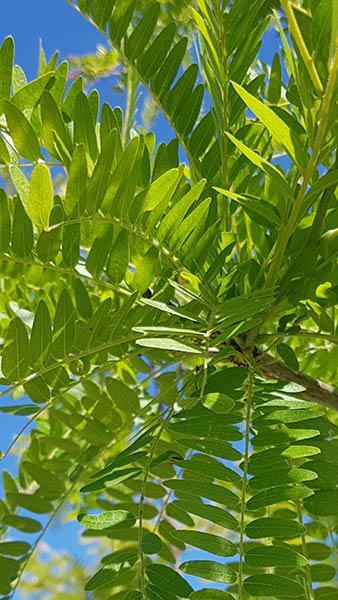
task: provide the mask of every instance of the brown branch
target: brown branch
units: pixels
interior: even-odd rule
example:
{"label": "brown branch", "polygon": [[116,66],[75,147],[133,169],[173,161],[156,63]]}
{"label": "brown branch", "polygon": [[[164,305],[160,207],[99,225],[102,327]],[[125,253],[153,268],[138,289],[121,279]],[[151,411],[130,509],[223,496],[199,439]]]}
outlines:
{"label": "brown branch", "polygon": [[[256,371],[265,379],[296,383],[304,389],[295,395],[307,401],[316,403],[328,408],[333,409],[338,411],[338,391],[332,386],[303,373],[294,371],[284,363],[268,353],[260,351],[256,346],[252,351],[253,365]],[[231,340],[230,344],[236,351],[236,355],[227,357],[230,361],[238,366],[249,366],[247,356],[237,341]]]}
{"label": "brown branch", "polygon": [[328,408],[338,410],[338,391],[330,385],[309,376],[303,373],[294,371],[288,367],[281,361],[269,354],[256,351],[255,362],[258,370],[265,378],[296,383],[305,389],[301,392],[297,392],[297,395],[305,400],[316,403]]}

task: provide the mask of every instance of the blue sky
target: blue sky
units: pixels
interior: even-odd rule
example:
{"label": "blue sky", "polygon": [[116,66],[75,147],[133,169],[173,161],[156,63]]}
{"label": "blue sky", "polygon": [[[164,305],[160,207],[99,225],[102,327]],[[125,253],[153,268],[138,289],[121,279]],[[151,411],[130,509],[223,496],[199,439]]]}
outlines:
{"label": "blue sky", "polygon": [[[0,26],[0,43],[8,35],[13,35],[16,46],[16,63],[22,66],[29,80],[35,78],[37,73],[39,45],[41,39],[48,59],[56,50],[60,50],[60,59],[65,59],[69,56],[95,52],[97,45],[104,42],[100,34],[69,6],[66,0],[10,0],[2,2]],[[45,537],[46,541],[56,549],[60,551],[67,549],[78,559],[85,561],[85,550],[79,543],[79,533],[81,528],[76,523],[72,522],[67,524],[59,525],[49,531]],[[1,419],[0,436],[0,447],[3,451],[24,423],[24,418],[8,417],[3,415]],[[265,61],[270,62],[276,49],[276,38],[274,32],[268,32],[265,36],[261,52],[261,58]],[[112,81],[109,77],[97,86],[104,100],[109,101],[114,105],[121,101],[123,107],[123,98],[111,92]],[[170,130],[161,117],[156,121],[156,131],[158,139],[163,140],[170,139]],[[16,458],[10,457],[1,466],[10,470],[15,466]],[[17,592],[14,600],[18,600],[23,597]],[[25,537],[20,535],[20,540]]]}

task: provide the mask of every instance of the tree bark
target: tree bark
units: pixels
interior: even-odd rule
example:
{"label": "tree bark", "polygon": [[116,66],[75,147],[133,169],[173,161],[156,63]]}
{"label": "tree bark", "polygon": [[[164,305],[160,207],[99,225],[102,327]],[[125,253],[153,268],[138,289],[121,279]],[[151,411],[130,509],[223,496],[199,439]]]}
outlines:
{"label": "tree bark", "polygon": [[269,354],[255,351],[255,362],[257,366],[257,370],[266,378],[276,380],[296,383],[305,389],[301,392],[297,392],[297,396],[311,402],[314,402],[330,409],[338,410],[338,391],[330,385],[309,376],[303,373],[294,371],[288,367],[281,361]]}

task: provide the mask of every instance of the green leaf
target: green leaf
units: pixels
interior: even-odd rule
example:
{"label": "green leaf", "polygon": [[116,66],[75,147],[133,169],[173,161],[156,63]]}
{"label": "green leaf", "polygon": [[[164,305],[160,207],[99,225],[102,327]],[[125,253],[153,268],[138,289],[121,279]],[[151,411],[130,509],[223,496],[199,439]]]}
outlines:
{"label": "green leaf", "polygon": [[279,486],[285,483],[286,484],[293,482],[295,483],[305,481],[310,481],[317,478],[317,474],[307,469],[291,468],[287,467],[275,467],[268,478],[264,474],[257,475],[251,479],[249,485],[253,490],[262,489]]}
{"label": "green leaf", "polygon": [[160,589],[167,589],[171,592],[185,598],[189,597],[193,590],[186,580],[175,571],[167,566],[158,564],[150,564],[146,569],[146,574],[151,582]]}
{"label": "green leaf", "polygon": [[111,398],[118,408],[123,412],[132,413],[137,412],[139,408],[139,404],[138,397],[135,391],[130,388],[120,380],[112,378],[108,378],[106,381],[107,390]]}
{"label": "green leaf", "polygon": [[59,137],[68,151],[71,151],[71,144],[69,134],[57,103],[52,94],[48,90],[43,92],[40,103],[41,109],[41,118],[43,142],[49,153],[53,156],[59,157],[56,151],[55,140],[55,133]]}
{"label": "green leaf", "polygon": [[210,205],[211,199],[209,198],[202,201],[183,221],[177,228],[171,237],[169,241],[169,245],[171,248],[175,248],[178,246],[182,246],[187,239],[194,231],[197,227],[200,222],[203,222],[206,217]]}
{"label": "green leaf", "polygon": [[338,515],[338,489],[333,489],[331,490],[324,490],[316,491],[313,496],[305,499],[304,504],[306,510],[315,515],[321,516]]}
{"label": "green leaf", "polygon": [[245,556],[245,560],[247,565],[251,567],[267,567],[284,566],[289,568],[294,567],[302,567],[308,564],[307,559],[301,554],[285,546],[262,546],[262,545],[247,549]]}
{"label": "green leaf", "polygon": [[80,514],[77,518],[80,523],[84,526],[89,529],[98,530],[103,530],[111,527],[125,525],[126,520],[129,524],[131,520],[135,520],[129,511],[121,510],[114,510],[101,513],[96,515]]}
{"label": "green leaf", "polygon": [[126,560],[115,563],[110,564],[109,567],[101,569],[86,583],[85,588],[86,591],[90,591],[95,590],[108,585],[112,584],[117,577],[126,573],[133,567],[134,561],[130,559],[126,559]]}
{"label": "green leaf", "polygon": [[211,393],[204,396],[201,399],[202,404],[208,409],[218,414],[224,414],[232,410],[235,405],[234,400],[228,396],[215,392],[216,393]]}
{"label": "green leaf", "polygon": [[54,73],[50,72],[44,74],[40,77],[30,82],[19,89],[11,98],[11,102],[16,105],[19,110],[23,111],[27,109],[33,109],[39,100],[45,89],[53,74]]}
{"label": "green leaf", "polygon": [[2,358],[2,373],[11,381],[20,381],[26,374],[28,370],[29,360],[29,344],[27,330],[24,324],[18,317],[14,317],[11,321],[7,333]]}
{"label": "green leaf", "polygon": [[99,209],[103,201],[109,185],[111,172],[115,156],[115,150],[117,142],[117,133],[114,128],[107,137],[105,141],[98,159],[92,176],[89,183],[87,195],[87,209],[90,214],[95,214]]}
{"label": "green leaf", "polygon": [[178,184],[181,174],[178,169],[171,169],[155,180],[149,187],[145,193],[142,206],[142,210],[147,211],[153,210],[158,204],[162,202],[166,205],[171,198]]}
{"label": "green leaf", "polygon": [[186,494],[194,496],[200,496],[232,508],[236,508],[239,503],[239,499],[234,493],[227,489],[217,485],[208,483],[204,481],[192,480],[187,481],[181,480],[165,480],[163,485],[175,491],[176,495]]}
{"label": "green leaf", "polygon": [[49,217],[53,206],[54,196],[53,186],[49,169],[45,164],[37,164],[34,169],[31,176],[28,200],[28,213],[34,225],[35,225],[40,229],[47,229],[49,224]]}
{"label": "green leaf", "polygon": [[76,215],[81,215],[87,201],[86,197],[87,189],[87,158],[84,144],[78,144],[75,148],[69,170],[64,208],[66,215],[71,216],[74,211]]}
{"label": "green leaf", "polygon": [[280,170],[271,164],[264,158],[260,155],[248,147],[230,133],[226,132],[227,136],[230,140],[239,150],[243,154],[256,166],[268,175],[276,184],[287,197],[293,201],[293,197],[290,189],[288,183]]}
{"label": "green leaf", "polygon": [[257,222],[267,226],[280,227],[280,219],[274,207],[267,202],[259,198],[253,196],[247,195],[246,196],[242,195],[216,187],[214,189],[223,195],[239,203],[248,214],[255,222],[255,216],[258,216]]}
{"label": "green leaf", "polygon": [[136,0],[125,0],[123,4],[119,4],[115,5],[115,9],[110,20],[109,29],[111,37],[115,40],[118,45],[120,45],[122,39],[126,33],[132,17],[135,8]]}
{"label": "green leaf", "polygon": [[180,438],[180,445],[186,447],[195,449],[210,455],[219,457],[228,460],[237,461],[241,459],[242,455],[228,443],[223,441],[218,440],[206,439]]}
{"label": "green leaf", "polygon": [[275,104],[279,102],[281,95],[281,65],[278,53],[275,53],[272,63],[269,83],[268,90],[268,99],[270,103]]}
{"label": "green leaf", "polygon": [[86,95],[81,91],[76,98],[74,106],[74,141],[78,144],[83,144],[92,160],[95,161],[97,156],[97,142],[94,121]]}
{"label": "green leaf", "polygon": [[[320,453],[319,447],[311,446],[306,446],[301,445],[297,446],[290,446],[286,448],[283,447],[279,448],[273,448],[256,453],[251,456],[249,460],[249,471],[253,474],[265,472],[267,465],[276,465],[277,463],[281,463],[285,464],[285,459],[294,459],[312,456]],[[288,412],[294,412],[293,410]]]}
{"label": "green leaf", "polygon": [[160,552],[162,548],[163,545],[161,539],[156,534],[152,533],[147,533],[143,535],[141,542],[141,548],[143,553],[149,555],[156,554]]}
{"label": "green leaf", "polygon": [[157,273],[159,266],[159,261],[158,252],[157,248],[150,247],[144,256],[142,257],[140,262],[137,267],[132,284],[134,289],[136,289],[141,295],[149,288],[153,281]]}
{"label": "green leaf", "polygon": [[43,490],[44,496],[52,500],[60,497],[64,490],[64,486],[60,478],[54,473],[52,477],[49,471],[41,466],[29,461],[25,461],[23,464],[24,471],[36,482],[38,483]]}
{"label": "green leaf", "polygon": [[180,133],[184,136],[188,136],[194,126],[201,111],[204,94],[204,88],[203,84],[199,84],[192,92],[185,103],[180,113],[178,121],[178,129]]}
{"label": "green leaf", "polygon": [[152,89],[157,96],[161,96],[162,94],[166,93],[175,77],[186,52],[187,44],[187,38],[183,37],[176,43],[162,64],[152,83]]}
{"label": "green leaf", "polygon": [[209,504],[204,504],[196,499],[196,500],[176,500],[173,505],[190,514],[195,515],[212,523],[214,523],[224,528],[234,530],[238,530],[238,522],[234,516],[224,511],[225,510]]}
{"label": "green leaf", "polygon": [[228,556],[233,556],[237,553],[237,549],[236,545],[224,538],[219,536],[203,532],[184,530],[176,530],[173,534],[175,538],[191,546],[193,546],[219,556],[227,557]]}
{"label": "green leaf", "polygon": [[296,355],[293,349],[289,345],[284,343],[281,343],[277,345],[276,349],[279,355],[288,367],[295,371],[299,371],[299,363]]}
{"label": "green leaf", "polygon": [[107,263],[107,274],[109,279],[115,283],[120,283],[124,277],[129,264],[129,256],[130,252],[129,247],[129,239],[127,231],[122,228],[116,239],[111,250]]}
{"label": "green leaf", "polygon": [[297,537],[305,532],[305,526],[296,521],[274,517],[267,517],[254,520],[247,524],[245,530],[247,536],[251,539],[258,539],[270,537],[277,539],[291,539]]}
{"label": "green leaf", "polygon": [[3,524],[14,528],[25,533],[37,533],[42,530],[42,525],[36,520],[31,518],[14,515],[5,515],[2,519]]}
{"label": "green leaf", "polygon": [[166,104],[169,112],[173,117],[181,115],[181,111],[192,92],[198,75],[198,68],[196,64],[191,64],[186,70],[176,83],[169,93]]}
{"label": "green leaf", "polygon": [[15,506],[18,506],[37,514],[45,514],[49,513],[53,511],[53,505],[46,499],[35,494],[13,493],[9,493],[7,496],[8,500]]}
{"label": "green leaf", "polygon": [[191,188],[189,192],[171,208],[162,221],[158,230],[157,235],[158,239],[162,241],[166,238],[169,233],[181,223],[185,215],[195,201],[201,194],[206,184],[206,180],[202,180]]}
{"label": "green leaf", "polygon": [[104,2],[99,0],[95,0],[93,9],[95,20],[102,29],[105,29],[108,21],[112,14],[113,9],[115,4],[115,0],[104,0]]}
{"label": "green leaf", "polygon": [[291,158],[297,163],[298,150],[295,146],[296,140],[290,129],[283,120],[278,117],[271,109],[255,97],[246,91],[243,87],[236,83],[232,82],[234,88],[246,105],[257,117],[265,126],[278,143],[280,143],[288,153]]}
{"label": "green leaf", "polygon": [[152,338],[144,338],[136,341],[137,345],[150,348],[154,348],[176,352],[183,352],[193,354],[201,354],[200,350],[193,348],[182,343],[172,339]]}
{"label": "green leaf", "polygon": [[241,433],[239,432],[237,428],[226,425],[221,422],[217,423],[216,421],[210,419],[208,420],[202,418],[200,419],[195,418],[190,420],[182,421],[169,425],[169,429],[177,433],[200,437],[209,438],[212,440],[218,439],[219,440],[238,441],[242,439]]}
{"label": "green leaf", "polygon": [[260,448],[266,446],[272,446],[284,445],[290,442],[313,438],[319,435],[319,430],[295,429],[289,429],[281,431],[273,429],[267,429],[267,430],[257,433],[252,440],[252,443],[255,448]]}
{"label": "green leaf", "polygon": [[8,147],[5,142],[1,135],[0,136],[0,164],[6,164],[10,163],[11,159]]}
{"label": "green leaf", "polygon": [[261,491],[247,501],[247,510],[256,510],[280,502],[287,500],[292,500],[303,499],[313,494],[313,491],[302,485],[291,486],[287,485],[283,486],[278,486]]}
{"label": "green leaf", "polygon": [[231,584],[235,582],[237,578],[235,571],[229,567],[227,565],[211,561],[195,560],[197,561],[191,561],[181,564],[179,568],[186,574],[202,578],[203,579],[215,581],[223,583]]}
{"label": "green leaf", "polygon": [[324,564],[315,564],[310,566],[311,578],[313,582],[324,582],[329,581],[335,578],[336,574],[336,569],[332,565]]}
{"label": "green leaf", "polygon": [[180,461],[179,466],[185,470],[201,474],[212,477],[221,481],[230,481],[235,483],[240,481],[240,476],[235,471],[224,465],[215,459],[201,455],[194,454],[190,459]]}
{"label": "green leaf", "polygon": [[203,589],[193,592],[190,597],[193,600],[234,600],[234,597],[230,594],[226,592],[220,590],[209,588],[203,588]]}
{"label": "green leaf", "polygon": [[29,182],[25,176],[20,168],[16,165],[9,165],[9,171],[13,184],[15,187],[22,203],[26,211],[27,207],[29,192]]}
{"label": "green leaf", "polygon": [[303,595],[303,587],[297,583],[297,582],[286,577],[273,574],[259,574],[257,575],[253,575],[247,578],[244,582],[244,587],[247,593],[251,596],[278,597],[280,596],[295,597]]}
{"label": "green leaf", "polygon": [[143,152],[143,139],[137,136],[131,140],[116,166],[111,178],[110,184],[108,189],[103,207],[104,210],[113,215],[119,216],[128,214],[131,205],[135,194],[139,173],[139,166]]}
{"label": "green leaf", "polygon": [[75,332],[75,314],[73,304],[68,292],[65,288],[61,294],[57,305],[54,322],[52,352],[55,357],[62,358],[68,355],[72,348]]}
{"label": "green leaf", "polygon": [[160,12],[160,5],[156,2],[147,9],[144,15],[136,27],[131,34],[130,37],[125,40],[125,52],[127,57],[132,60],[141,55],[149,41],[154,31]]}
{"label": "green leaf", "polygon": [[82,318],[86,320],[92,317],[93,312],[89,295],[86,288],[80,279],[74,277],[73,283],[73,287],[75,296],[76,308],[78,313]]}
{"label": "green leaf", "polygon": [[10,541],[6,542],[0,542],[0,555],[17,556],[22,556],[30,551],[31,545],[24,541]]}
{"label": "green leaf", "polygon": [[41,157],[39,141],[31,125],[22,112],[13,104],[7,100],[4,100],[4,108],[9,132],[19,153],[25,158],[30,161],[36,161]]}
{"label": "green leaf", "polygon": [[[81,488],[80,491],[84,493],[104,489],[106,489],[107,485],[111,486],[110,482],[114,481],[114,485],[117,485],[128,480],[133,479],[139,475],[143,471],[138,468],[131,468],[129,469],[124,469],[118,470],[103,477]],[[129,522],[128,525],[126,523],[126,528],[130,526]]]}
{"label": "green leaf", "polygon": [[33,229],[32,224],[27,215],[18,197],[15,202],[13,221],[12,238],[12,248],[15,254],[21,257],[29,256],[33,247],[34,240],[33,235]]}
{"label": "green leaf", "polygon": [[[0,104],[1,100],[9,98],[11,93],[12,79],[14,56],[14,43],[13,38],[9,36],[4,41],[0,49]],[[0,108],[1,110],[1,103]]]}
{"label": "green leaf", "polygon": [[66,225],[63,230],[62,247],[62,256],[64,261],[66,265],[70,267],[74,267],[78,262],[80,254],[80,223],[71,223],[73,224]]}
{"label": "green leaf", "polygon": [[35,376],[24,384],[25,391],[32,401],[38,403],[46,403],[50,401],[51,397],[51,392],[43,376]]}
{"label": "green leaf", "polygon": [[7,198],[6,194],[2,188],[0,188],[0,253],[2,254],[8,251],[10,243],[11,233],[11,220],[9,211]]}
{"label": "green leaf", "polygon": [[143,77],[147,80],[156,73],[163,63],[169,50],[175,35],[176,29],[174,22],[169,24],[162,30],[149,47],[140,57],[138,61],[138,67]]}

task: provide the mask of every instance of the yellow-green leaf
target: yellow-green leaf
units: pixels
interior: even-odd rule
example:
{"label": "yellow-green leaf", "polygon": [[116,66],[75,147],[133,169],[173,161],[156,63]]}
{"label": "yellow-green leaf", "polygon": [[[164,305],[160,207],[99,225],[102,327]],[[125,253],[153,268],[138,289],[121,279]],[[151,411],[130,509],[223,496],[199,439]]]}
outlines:
{"label": "yellow-green leaf", "polygon": [[9,132],[19,153],[25,158],[30,161],[35,161],[41,156],[39,142],[31,124],[30,123],[19,109],[13,104],[6,99],[4,102],[4,108]]}
{"label": "yellow-green leaf", "polygon": [[35,225],[40,229],[47,229],[49,222],[49,216],[53,206],[54,195],[52,182],[49,169],[45,164],[38,164],[34,169],[31,176],[28,200],[28,213],[34,225]]}

